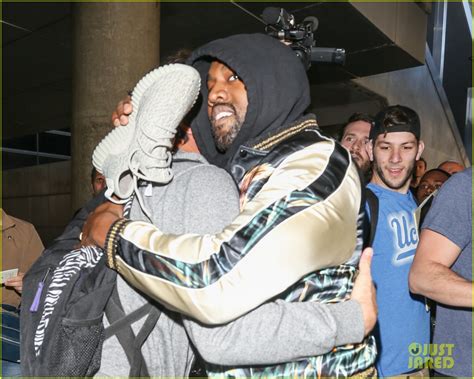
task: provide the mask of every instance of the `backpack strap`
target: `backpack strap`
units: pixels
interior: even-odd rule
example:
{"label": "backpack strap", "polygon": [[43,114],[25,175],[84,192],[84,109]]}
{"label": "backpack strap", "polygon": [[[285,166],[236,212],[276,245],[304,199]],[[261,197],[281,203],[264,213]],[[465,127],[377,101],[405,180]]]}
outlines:
{"label": "backpack strap", "polygon": [[[124,312],[119,296],[116,282],[111,296],[106,306],[105,313],[110,324],[105,330],[105,339],[115,335],[119,341],[126,355],[130,365],[129,377],[150,377],[145,360],[142,353],[142,347],[145,342],[156,325],[162,312],[155,306],[149,302],[140,307],[127,315]],[[128,201],[124,204],[123,216],[129,219],[134,196],[133,194]],[[131,325],[146,316],[148,315],[136,337]]]}
{"label": "backpack strap", "polygon": [[[161,312],[158,308],[149,303],[148,302],[149,309],[149,313],[147,318],[145,322],[139,332],[135,340],[133,347],[133,364],[131,364],[131,368],[129,373],[129,377],[136,377],[143,376],[146,369],[146,363],[143,357],[141,350],[144,343],[145,342],[157,323],[160,316]],[[135,362],[140,362],[140,364],[135,364]]]}
{"label": "backpack strap", "polygon": [[[105,330],[105,340],[115,335],[119,341],[126,355],[130,365],[130,377],[149,377],[146,363],[141,350],[144,343],[155,326],[161,314],[159,309],[148,302],[128,315],[126,315],[121,304],[116,284],[105,309],[105,313],[110,324]],[[149,315],[136,337],[131,326],[132,324],[146,316]]]}
{"label": "backpack strap", "polygon": [[370,232],[368,240],[368,245],[366,246],[372,247],[375,236],[378,220],[379,202],[377,196],[373,192],[373,191],[368,188],[366,188],[365,194],[370,213]]}

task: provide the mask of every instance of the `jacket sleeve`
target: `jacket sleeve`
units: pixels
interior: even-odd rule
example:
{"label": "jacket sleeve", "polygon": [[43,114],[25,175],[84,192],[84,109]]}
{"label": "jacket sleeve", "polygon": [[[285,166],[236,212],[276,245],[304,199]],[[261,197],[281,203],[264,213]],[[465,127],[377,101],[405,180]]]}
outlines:
{"label": "jacket sleeve", "polygon": [[269,365],[300,360],[308,357],[321,355],[327,353],[336,346],[361,342],[364,336],[364,325],[360,306],[356,301],[352,300],[334,304],[324,304],[313,302],[304,302],[288,303],[281,300],[277,300],[263,305],[244,316],[228,324],[215,326],[204,325],[198,322],[185,318],[184,323],[189,338],[201,356],[207,363],[225,366]]}
{"label": "jacket sleeve", "polygon": [[171,309],[190,316],[206,324],[221,324],[241,316],[280,293],[310,272],[344,263],[351,258],[356,246],[357,222],[361,198],[359,175],[347,152],[332,140],[326,140],[308,146],[290,154],[275,167],[266,167],[270,172],[261,188],[244,206],[233,222],[220,233],[213,235],[186,234],[181,236],[164,234],[153,225],[142,222],[130,222],[118,225],[117,230],[110,230],[106,246],[110,266],[116,269],[134,286]]}
{"label": "jacket sleeve", "polygon": [[43,252],[44,248],[43,244],[35,228],[32,224],[28,224],[28,230],[27,235],[29,239],[28,240],[27,245],[24,250],[24,254],[23,259],[21,265],[20,271],[26,272],[38,258],[41,254]]}

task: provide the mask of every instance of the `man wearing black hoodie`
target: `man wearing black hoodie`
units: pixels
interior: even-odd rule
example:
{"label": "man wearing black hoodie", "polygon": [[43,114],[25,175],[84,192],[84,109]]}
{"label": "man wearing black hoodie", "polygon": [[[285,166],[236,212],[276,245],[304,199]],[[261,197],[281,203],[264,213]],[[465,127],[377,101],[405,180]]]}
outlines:
{"label": "man wearing black hoodie", "polygon": [[[117,269],[131,284],[169,307],[206,324],[222,324],[239,317],[276,296],[285,301],[308,301],[343,303],[350,297],[361,253],[362,215],[360,178],[348,152],[334,141],[321,135],[313,115],[303,115],[310,102],[308,80],[302,64],[291,49],[266,35],[238,35],[212,42],[195,51],[188,62],[201,73],[203,104],[191,126],[199,148],[208,161],[226,169],[238,183],[241,195],[241,214],[226,228],[217,235],[165,235],[152,225],[123,219],[119,207],[106,204],[92,215],[84,229],[85,240],[105,247],[110,267]],[[303,357],[299,361],[275,364],[269,367],[217,368],[220,373],[243,376],[309,375],[332,376],[351,376],[371,369],[375,356],[374,340],[370,336],[358,344],[339,347],[317,357]],[[366,336],[375,323],[375,307],[368,313],[362,305],[360,318]]]}

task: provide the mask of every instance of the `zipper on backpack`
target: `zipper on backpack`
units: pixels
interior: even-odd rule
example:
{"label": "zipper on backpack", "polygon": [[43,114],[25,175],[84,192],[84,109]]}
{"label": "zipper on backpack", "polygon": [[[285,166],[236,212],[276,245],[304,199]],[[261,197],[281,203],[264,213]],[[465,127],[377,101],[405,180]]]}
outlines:
{"label": "zipper on backpack", "polygon": [[44,286],[44,285],[49,274],[51,270],[51,267],[49,267],[46,272],[43,278],[38,284],[37,290],[34,298],[29,311],[33,313],[38,311],[40,301]]}

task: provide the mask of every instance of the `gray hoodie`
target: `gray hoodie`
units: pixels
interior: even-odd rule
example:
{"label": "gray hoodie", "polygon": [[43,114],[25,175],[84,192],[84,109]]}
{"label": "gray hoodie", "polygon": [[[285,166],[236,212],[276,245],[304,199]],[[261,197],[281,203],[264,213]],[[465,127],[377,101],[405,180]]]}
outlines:
{"label": "gray hoodie", "polygon": [[[360,341],[363,337],[363,325],[361,309],[357,302],[351,301],[334,304],[321,304],[313,302],[290,303],[279,300],[265,304],[231,323],[215,326],[204,325],[187,318],[183,321],[181,316],[162,307],[162,313],[156,327],[146,341],[142,350],[150,376],[175,377],[188,376],[194,356],[189,340],[193,343],[205,361],[211,364],[228,366],[243,365],[272,364],[297,360],[325,353],[336,346]],[[224,170],[208,164],[201,155],[179,152],[174,156],[173,165],[174,179],[167,185],[154,185],[151,190],[141,186],[145,206],[151,211],[153,223],[166,233],[195,233],[199,234],[216,233],[229,224],[239,212],[239,199],[235,183]],[[113,337],[105,341],[102,353],[102,365],[96,376],[128,376],[130,366],[117,338]],[[140,307],[149,300],[127,284],[122,278],[118,276],[118,287],[120,299],[127,314]],[[148,221],[136,200],[131,209],[131,219]],[[132,325],[136,334],[143,323],[143,319]]]}

